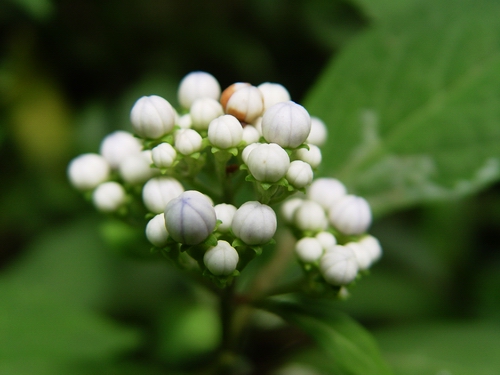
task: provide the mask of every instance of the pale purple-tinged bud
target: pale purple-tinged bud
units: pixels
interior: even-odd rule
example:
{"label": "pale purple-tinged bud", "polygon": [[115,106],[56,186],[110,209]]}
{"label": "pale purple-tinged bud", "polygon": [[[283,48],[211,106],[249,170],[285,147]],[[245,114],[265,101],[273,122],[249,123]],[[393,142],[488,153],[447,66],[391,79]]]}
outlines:
{"label": "pale purple-tinged bud", "polygon": [[169,133],[173,130],[176,120],[176,112],[167,100],[157,95],[152,95],[150,96],[144,96],[137,100],[132,109],[130,117],[134,131],[142,138],[157,139]]}
{"label": "pale purple-tinged bud", "polygon": [[295,252],[298,257],[302,262],[307,263],[311,263],[319,260],[322,255],[324,250],[320,242],[316,238],[310,237],[305,237],[296,242],[295,248]]}
{"label": "pale purple-tinged bud", "polygon": [[179,196],[184,190],[183,186],[175,179],[171,177],[161,176],[159,177],[155,177],[151,179],[144,185],[142,195],[143,201],[147,209],[151,212],[156,214],[163,213],[167,204],[173,199]]}
{"label": "pale purple-tinged bud", "polygon": [[311,130],[307,139],[306,138],[306,143],[311,144],[318,146],[323,146],[327,139],[327,128],[324,122],[320,119],[311,115]]}
{"label": "pale purple-tinged bud", "polygon": [[366,232],[371,223],[372,218],[369,204],[364,198],[353,195],[346,195],[331,206],[328,214],[330,223],[342,233],[348,235],[358,235]]}
{"label": "pale purple-tinged bud", "polygon": [[233,115],[223,115],[211,121],[208,127],[208,139],[212,145],[222,149],[226,149],[238,146],[242,139],[243,133],[243,129],[240,122]]}
{"label": "pale purple-tinged bud", "polygon": [[356,277],[358,272],[358,265],[356,257],[353,251],[346,247],[340,245],[336,245],[330,249],[321,257],[320,264],[320,271],[326,281],[333,285],[346,285],[353,281]]}
{"label": "pale purple-tinged bud", "polygon": [[202,138],[199,133],[192,129],[182,129],[177,131],[175,135],[175,147],[180,154],[186,155],[190,155],[199,151],[202,149]]}
{"label": "pale purple-tinged bud", "polygon": [[264,109],[263,98],[259,89],[250,85],[242,87],[234,92],[229,98],[224,108],[225,112],[237,118],[237,119],[246,123],[250,123],[262,115]]}
{"label": "pale purple-tinged bud", "polygon": [[292,158],[294,159],[301,160],[309,164],[313,168],[317,168],[321,164],[322,158],[321,150],[315,145],[309,145],[309,150],[305,148],[300,148],[293,151]]}
{"label": "pale purple-tinged bud", "polygon": [[256,143],[260,140],[260,134],[256,128],[254,126],[250,125],[246,125],[243,129],[242,139],[247,145],[251,144]]}
{"label": "pale purple-tinged bud", "polygon": [[236,212],[233,217],[232,228],[234,234],[244,242],[249,245],[259,245],[264,244],[271,240],[275,233],[277,225],[276,215],[272,208],[257,201],[250,201],[243,204]]}
{"label": "pale purple-tinged bud", "polygon": [[161,213],[154,216],[148,223],[146,227],[146,236],[149,242],[155,246],[160,248],[166,246],[169,235],[165,225],[164,213]]}
{"label": "pale purple-tinged bud", "polygon": [[356,258],[358,265],[358,269],[361,270],[365,270],[369,268],[372,262],[371,261],[371,255],[370,253],[364,246],[357,242],[350,242],[343,245],[346,247],[352,250],[356,257]]}
{"label": "pale purple-tinged bud", "polygon": [[125,131],[115,131],[104,138],[100,146],[100,153],[108,162],[113,169],[117,169],[122,161],[127,157],[131,155],[140,153],[142,149],[142,146],[140,141],[130,133]]}
{"label": "pale purple-tinged bud", "polygon": [[288,170],[286,174],[286,178],[289,183],[296,188],[299,189],[303,188],[307,186],[312,182],[313,178],[313,172],[311,166],[307,163],[300,160],[296,160],[291,162]]}
{"label": "pale purple-tinged bud", "polygon": [[235,206],[228,204],[223,203],[217,205],[214,207],[216,214],[216,218],[221,221],[221,222],[217,229],[219,232],[224,233],[228,232],[231,228],[234,215],[237,209]]}
{"label": "pale purple-tinged bud", "polygon": [[247,165],[250,172],[257,181],[264,182],[276,182],[285,176],[290,164],[290,160],[286,151],[277,144],[273,143],[269,144],[260,144],[251,151],[247,158]]}
{"label": "pale purple-tinged bud", "polygon": [[67,171],[69,180],[74,187],[81,190],[88,190],[93,189],[108,179],[110,171],[110,167],[105,158],[100,155],[92,153],[86,153],[78,156],[71,161]]}
{"label": "pale purple-tinged bud", "polygon": [[294,214],[294,221],[295,225],[301,230],[306,231],[321,231],[325,230],[328,226],[328,221],[324,209],[317,203],[313,201],[308,200],[304,200],[300,206],[296,210]]}
{"label": "pale purple-tinged bud", "polygon": [[213,274],[217,276],[227,276],[232,274],[236,269],[239,260],[239,256],[237,251],[228,242],[223,240],[219,240],[216,246],[210,248],[205,254],[203,260],[205,265],[209,271]]}
{"label": "pale purple-tinged bud", "polygon": [[256,87],[261,91],[263,97],[264,103],[264,110],[266,110],[275,104],[282,102],[290,101],[290,95],[288,91],[285,87],[280,84],[276,83],[264,82]]}
{"label": "pale purple-tinged bud", "polygon": [[180,83],[178,91],[178,99],[181,106],[188,110],[196,99],[207,97],[216,100],[220,99],[221,89],[219,84],[215,77],[208,73],[200,71],[194,71],[185,76]]}
{"label": "pale purple-tinged bud", "polygon": [[204,241],[213,231],[216,225],[216,216],[214,208],[203,194],[194,190],[190,190],[183,193],[169,202],[165,209],[165,220],[167,231],[174,240],[183,244],[192,245],[198,244]]}
{"label": "pale purple-tinged bud", "polygon": [[262,123],[262,133],[264,138],[271,143],[276,143],[283,147],[295,148],[304,143],[310,133],[311,125],[311,120],[309,115],[305,108],[294,102],[288,101],[275,104],[264,112]]}
{"label": "pale purple-tinged bud", "polygon": [[332,247],[337,244],[337,241],[335,237],[332,233],[324,231],[318,233],[315,237],[321,244],[324,250],[326,250]]}
{"label": "pale purple-tinged bud", "polygon": [[210,122],[215,119],[224,114],[222,106],[217,100],[210,98],[201,98],[194,101],[190,109],[191,123],[191,128],[200,131],[208,129]]}
{"label": "pale purple-tinged bud", "polygon": [[97,186],[92,195],[92,200],[95,207],[100,211],[109,213],[114,212],[124,204],[126,199],[126,193],[122,185],[116,182],[111,181],[109,182],[105,182]]}
{"label": "pale purple-tinged bud", "polygon": [[365,236],[359,240],[359,244],[366,248],[370,255],[371,263],[373,263],[378,260],[379,260],[382,255],[382,248],[378,239],[371,235],[367,235]]}
{"label": "pale purple-tinged bud", "polygon": [[174,162],[176,158],[177,153],[173,146],[168,143],[163,142],[156,146],[152,150],[152,160],[155,166],[159,168],[167,168],[171,166]]}
{"label": "pale purple-tinged bud", "polygon": [[146,150],[136,154],[130,155],[126,158],[120,163],[119,168],[120,175],[124,181],[130,184],[139,184],[143,183],[155,175],[159,172],[157,168],[151,168],[152,160],[152,154],[150,150]]}
{"label": "pale purple-tinged bud", "polygon": [[307,190],[306,194],[308,199],[312,200],[320,204],[324,209],[328,209],[337,201],[343,197],[347,194],[347,190],[345,186],[338,180],[333,178],[321,178],[314,180]]}

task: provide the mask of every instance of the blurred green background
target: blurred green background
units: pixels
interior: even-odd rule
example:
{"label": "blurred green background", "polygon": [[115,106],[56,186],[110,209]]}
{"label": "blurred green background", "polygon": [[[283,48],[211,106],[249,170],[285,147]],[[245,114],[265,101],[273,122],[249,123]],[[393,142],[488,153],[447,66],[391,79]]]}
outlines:
{"label": "blurred green background", "polygon": [[[182,76],[195,69],[211,72],[224,87],[236,81],[279,82],[288,88],[294,101],[311,103],[320,115],[321,105],[317,105],[320,88],[308,95],[310,89],[351,42],[373,29],[381,30],[402,14],[416,19],[405,9],[428,1],[352,0],[303,0],[189,1],[3,0],[0,4],[0,364],[0,375],[47,374],[168,374],[193,365],[192,353],[203,353],[218,341],[212,299],[183,280],[177,271],[151,256],[142,232],[100,216],[66,181],[66,167],[71,158],[83,152],[97,152],[101,138],[115,129],[130,129],[128,117],[132,104],[140,95],[159,94],[176,104],[176,88]],[[352,291],[352,298],[337,305],[375,333],[383,353],[397,374],[500,374],[497,352],[500,345],[500,187],[494,178],[459,200],[411,201],[382,210],[370,232],[380,239],[385,253],[381,262]],[[327,146],[326,157],[334,157],[337,143],[343,143],[342,132],[337,130]],[[432,66],[433,62],[422,53],[422,61]],[[491,127],[500,128],[496,117]]]}

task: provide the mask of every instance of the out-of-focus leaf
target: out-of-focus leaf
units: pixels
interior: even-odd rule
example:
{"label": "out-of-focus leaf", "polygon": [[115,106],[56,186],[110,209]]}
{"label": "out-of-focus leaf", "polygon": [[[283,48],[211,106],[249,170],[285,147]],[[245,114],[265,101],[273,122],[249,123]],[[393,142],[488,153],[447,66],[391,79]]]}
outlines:
{"label": "out-of-focus leaf", "polygon": [[325,173],[339,177],[351,190],[368,198],[374,210],[379,213],[425,201],[456,198],[475,192],[497,180],[500,175],[500,25],[496,16],[500,11],[500,3],[492,0],[464,1],[439,0],[434,2],[426,2],[411,12],[404,12],[381,23],[349,45],[321,76],[305,102],[310,113],[320,117],[328,124],[331,147],[324,147]]}
{"label": "out-of-focus leaf", "polygon": [[370,17],[376,20],[383,19],[394,15],[399,12],[404,11],[419,2],[428,1],[426,0],[403,0],[405,1],[397,0],[352,0],[350,1],[356,4]]}
{"label": "out-of-focus leaf", "polygon": [[360,325],[346,315],[338,311],[334,302],[330,300],[315,300],[299,298],[295,299],[277,299],[266,303],[265,308],[281,317],[290,323],[300,328],[310,335],[319,348],[325,355],[324,360],[329,362],[332,369],[337,369],[340,373],[348,375],[364,375],[368,374],[377,375],[390,374],[392,373],[382,358],[375,342],[371,335]]}
{"label": "out-of-focus leaf", "polygon": [[54,10],[54,8],[51,0],[8,0],[12,3],[17,5],[25,10],[29,15],[38,20],[45,20],[51,16]]}
{"label": "out-of-focus leaf", "polygon": [[397,375],[420,375],[424,374],[455,375],[494,375],[500,373],[500,358],[497,351],[500,346],[500,324],[490,322],[437,322],[430,324],[391,328],[379,331],[375,335],[385,356],[393,367]]}

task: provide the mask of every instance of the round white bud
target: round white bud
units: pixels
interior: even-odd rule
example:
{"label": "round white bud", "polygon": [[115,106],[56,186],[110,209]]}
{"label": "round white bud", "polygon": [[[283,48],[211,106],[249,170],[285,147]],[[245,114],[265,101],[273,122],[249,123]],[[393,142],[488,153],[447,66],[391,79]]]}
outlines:
{"label": "round white bud", "polygon": [[111,181],[105,182],[97,186],[92,195],[92,200],[94,205],[99,211],[106,212],[114,212],[124,204],[126,199],[126,193],[122,185],[116,182]]}
{"label": "round white bud", "polygon": [[307,163],[300,160],[296,160],[291,162],[287,172],[286,177],[287,181],[293,186],[298,189],[303,188],[307,186],[312,182],[313,178],[313,172],[311,166]]}
{"label": "round white bud", "polygon": [[155,246],[160,248],[165,246],[167,242],[169,235],[165,225],[165,221],[164,214],[162,213],[156,215],[150,220],[146,226],[146,236],[149,242]]}
{"label": "round white bud", "polygon": [[307,231],[321,231],[325,230],[328,226],[328,221],[324,209],[317,203],[313,201],[308,200],[304,200],[300,206],[296,210],[294,214],[294,218],[293,222],[300,230]]}
{"label": "round white bud", "polygon": [[156,167],[161,168],[167,168],[171,166],[174,162],[176,158],[177,153],[173,146],[168,143],[163,142],[159,144],[152,149],[152,160]]}
{"label": "round white bud", "polygon": [[327,139],[327,128],[324,122],[320,119],[311,115],[311,130],[306,140],[306,143],[315,145],[320,146],[324,145]]}
{"label": "round white bud", "polygon": [[207,97],[216,100],[220,98],[221,89],[219,84],[215,77],[208,73],[200,71],[194,71],[185,76],[181,81],[178,90],[178,99],[181,106],[188,110],[196,99]]}
{"label": "round white bud", "polygon": [[258,142],[260,138],[260,134],[256,128],[251,125],[247,125],[243,128],[242,139],[247,145],[251,144],[256,143]]}
{"label": "round white bud", "polygon": [[264,107],[262,94],[258,88],[249,85],[249,86],[242,87],[234,92],[229,98],[224,109],[227,114],[231,114],[239,120],[248,123],[250,123],[262,115]]}
{"label": "round white bud", "polygon": [[120,163],[119,168],[120,175],[124,181],[130,184],[139,184],[143,183],[158,173],[158,169],[151,167],[152,162],[152,153],[149,149],[136,154],[130,155],[127,157]]}
{"label": "round white bud", "polygon": [[286,151],[277,144],[272,143],[270,144],[261,144],[254,148],[249,154],[247,158],[247,165],[250,172],[257,181],[264,182],[276,182],[285,176],[290,165],[290,160]]}
{"label": "round white bud", "polygon": [[232,274],[236,269],[239,260],[239,256],[237,251],[228,242],[223,240],[219,240],[216,246],[209,248],[205,254],[203,260],[205,265],[209,271],[213,274],[217,276],[227,276]]}
{"label": "round white bud", "polygon": [[142,149],[142,146],[140,141],[130,133],[125,131],[115,131],[104,138],[101,143],[100,148],[100,153],[108,162],[112,169],[117,169],[119,165],[127,156],[140,153]]}
{"label": "round white bud", "polygon": [[208,127],[208,139],[212,145],[222,149],[226,149],[238,146],[242,139],[243,133],[243,129],[240,122],[233,115],[223,115],[211,121]]}
{"label": "round white bud", "polygon": [[329,214],[328,214],[330,223],[342,233],[348,235],[358,235],[366,232],[371,223],[372,218],[369,204],[364,198],[353,195],[346,195],[332,205],[329,210]]}
{"label": "round white bud", "polygon": [[244,148],[241,154],[242,159],[245,164],[248,164],[248,157],[251,152],[252,151],[258,146],[262,143],[255,142],[257,143],[254,143],[250,144]]}
{"label": "round white bud", "polygon": [[298,257],[302,262],[307,263],[311,263],[319,260],[322,255],[324,250],[320,242],[316,238],[310,237],[305,237],[296,242],[295,248],[295,252]]}
{"label": "round white bud", "polygon": [[358,265],[358,269],[361,270],[365,270],[369,268],[371,264],[371,255],[370,253],[364,246],[357,242],[350,242],[343,245],[346,247],[352,250],[356,257],[356,258]]}
{"label": "round white bud", "polygon": [[214,208],[204,194],[194,190],[190,190],[184,192],[169,202],[165,209],[165,220],[167,231],[174,240],[183,244],[192,245],[198,244],[204,241],[212,232],[216,225],[216,216]]}
{"label": "round white bud", "polygon": [[309,151],[305,148],[301,148],[294,150],[292,156],[294,159],[301,160],[309,164],[312,168],[316,168],[320,165],[322,160],[322,156],[321,151],[318,146],[311,144],[307,146],[309,146]]}
{"label": "round white bud", "polygon": [[220,97],[220,102],[223,108],[225,109],[230,98],[236,91],[244,87],[248,87],[252,86],[249,83],[245,82],[237,82],[227,87],[222,93]]}
{"label": "round white bud", "polygon": [[284,218],[287,223],[292,223],[294,219],[294,215],[297,208],[301,206],[304,201],[303,199],[299,198],[294,198],[286,200],[283,204],[281,208],[281,212]]}
{"label": "round white bud", "polygon": [[217,229],[219,232],[224,233],[228,232],[231,228],[234,215],[237,209],[235,206],[228,204],[223,203],[217,205],[214,207],[216,214],[216,218],[221,221],[221,222]]}
{"label": "round white bud", "polygon": [[264,110],[268,109],[275,104],[282,102],[290,101],[290,95],[288,91],[285,87],[280,84],[276,83],[264,82],[256,87],[261,91],[263,97],[264,103]]}
{"label": "round white bud", "polygon": [[265,111],[262,121],[262,133],[264,138],[269,142],[276,143],[283,147],[295,148],[304,143],[308,136],[311,128],[311,120],[309,115],[304,107],[291,101],[288,101],[275,104]]}
{"label": "round white bud", "polygon": [[98,154],[90,153],[86,153],[78,156],[72,160],[68,166],[67,174],[72,185],[76,188],[82,190],[88,190],[93,189],[101,183],[108,179],[110,171],[110,167],[105,158]]}
{"label": "round white bud", "polygon": [[262,116],[258,117],[251,125],[254,126],[259,133],[259,137],[262,136]]}
{"label": "round white bud", "polygon": [[343,197],[347,194],[347,190],[345,186],[339,180],[332,178],[321,178],[314,180],[307,190],[306,193],[307,198],[316,202],[323,206],[326,210],[330,208],[334,203]]}
{"label": "round white bud", "polygon": [[192,129],[182,129],[177,131],[175,135],[175,141],[174,145],[178,152],[184,155],[190,155],[197,152],[201,150],[202,146],[202,138],[199,133]]}
{"label": "round white bud", "polygon": [[169,133],[173,130],[176,120],[176,112],[168,101],[161,97],[156,95],[152,95],[150,96],[144,96],[137,100],[131,111],[130,117],[134,131],[141,137],[145,138],[156,139],[161,137]]}
{"label": "round white bud", "polygon": [[365,236],[359,240],[359,244],[366,248],[370,255],[371,263],[372,263],[378,260],[382,255],[382,248],[378,239],[371,235],[367,235]]}
{"label": "round white bud", "polygon": [[272,208],[257,201],[249,201],[240,206],[234,215],[232,225],[232,230],[236,237],[240,238],[244,242],[249,245],[259,245],[264,244],[271,240],[275,233],[277,226],[277,222],[276,215]]}
{"label": "round white bud", "polygon": [[149,211],[156,214],[163,213],[167,204],[173,199],[179,196],[184,190],[183,186],[175,179],[171,177],[159,176],[151,179],[144,185],[142,193],[143,202]]}
{"label": "round white bud", "polygon": [[356,257],[352,250],[346,247],[339,245],[335,245],[321,257],[320,264],[320,270],[325,280],[329,283],[335,285],[346,285],[353,281],[356,278],[358,270],[358,265]]}
{"label": "round white bud", "polygon": [[326,250],[332,247],[337,244],[337,241],[335,237],[332,233],[324,231],[318,233],[315,237],[321,244],[324,250]]}
{"label": "round white bud", "polygon": [[194,101],[190,109],[191,123],[191,128],[199,131],[208,129],[210,122],[215,119],[224,114],[222,106],[217,100],[210,98],[200,98]]}
{"label": "round white bud", "polygon": [[178,118],[177,123],[178,126],[182,129],[188,129],[192,127],[192,122],[191,115],[188,113],[186,113]]}

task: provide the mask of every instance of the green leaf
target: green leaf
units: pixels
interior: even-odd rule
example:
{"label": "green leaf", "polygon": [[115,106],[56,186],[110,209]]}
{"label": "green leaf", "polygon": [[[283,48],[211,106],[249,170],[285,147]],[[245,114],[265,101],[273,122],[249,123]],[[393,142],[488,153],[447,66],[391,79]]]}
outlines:
{"label": "green leaf", "polygon": [[392,374],[383,360],[375,342],[370,334],[361,326],[345,314],[335,309],[336,305],[333,301],[327,300],[298,298],[293,300],[277,299],[267,303],[265,308],[281,317],[290,323],[300,328],[310,335],[324,355],[324,359],[329,360],[331,368],[337,368],[343,375],[375,375]]}
{"label": "green leaf", "polygon": [[394,368],[398,375],[440,374],[445,375],[489,375],[498,374],[500,370],[500,358],[497,351],[500,346],[500,325],[496,322],[435,322],[431,323],[392,328],[382,330],[375,334],[385,355]]}
{"label": "green leaf", "polygon": [[354,41],[327,69],[309,95],[305,104],[311,114],[320,117],[328,124],[331,146],[323,149],[324,171],[343,180],[350,190],[367,197],[376,214],[425,201],[456,198],[473,193],[497,180],[500,174],[500,24],[497,19],[500,9],[500,3],[492,0],[464,1],[441,0],[423,3],[417,9],[388,19]]}
{"label": "green leaf", "polygon": [[420,3],[427,0],[403,0],[405,1],[397,0],[350,0],[356,4],[370,17],[377,20],[383,19],[405,10],[420,2]]}

